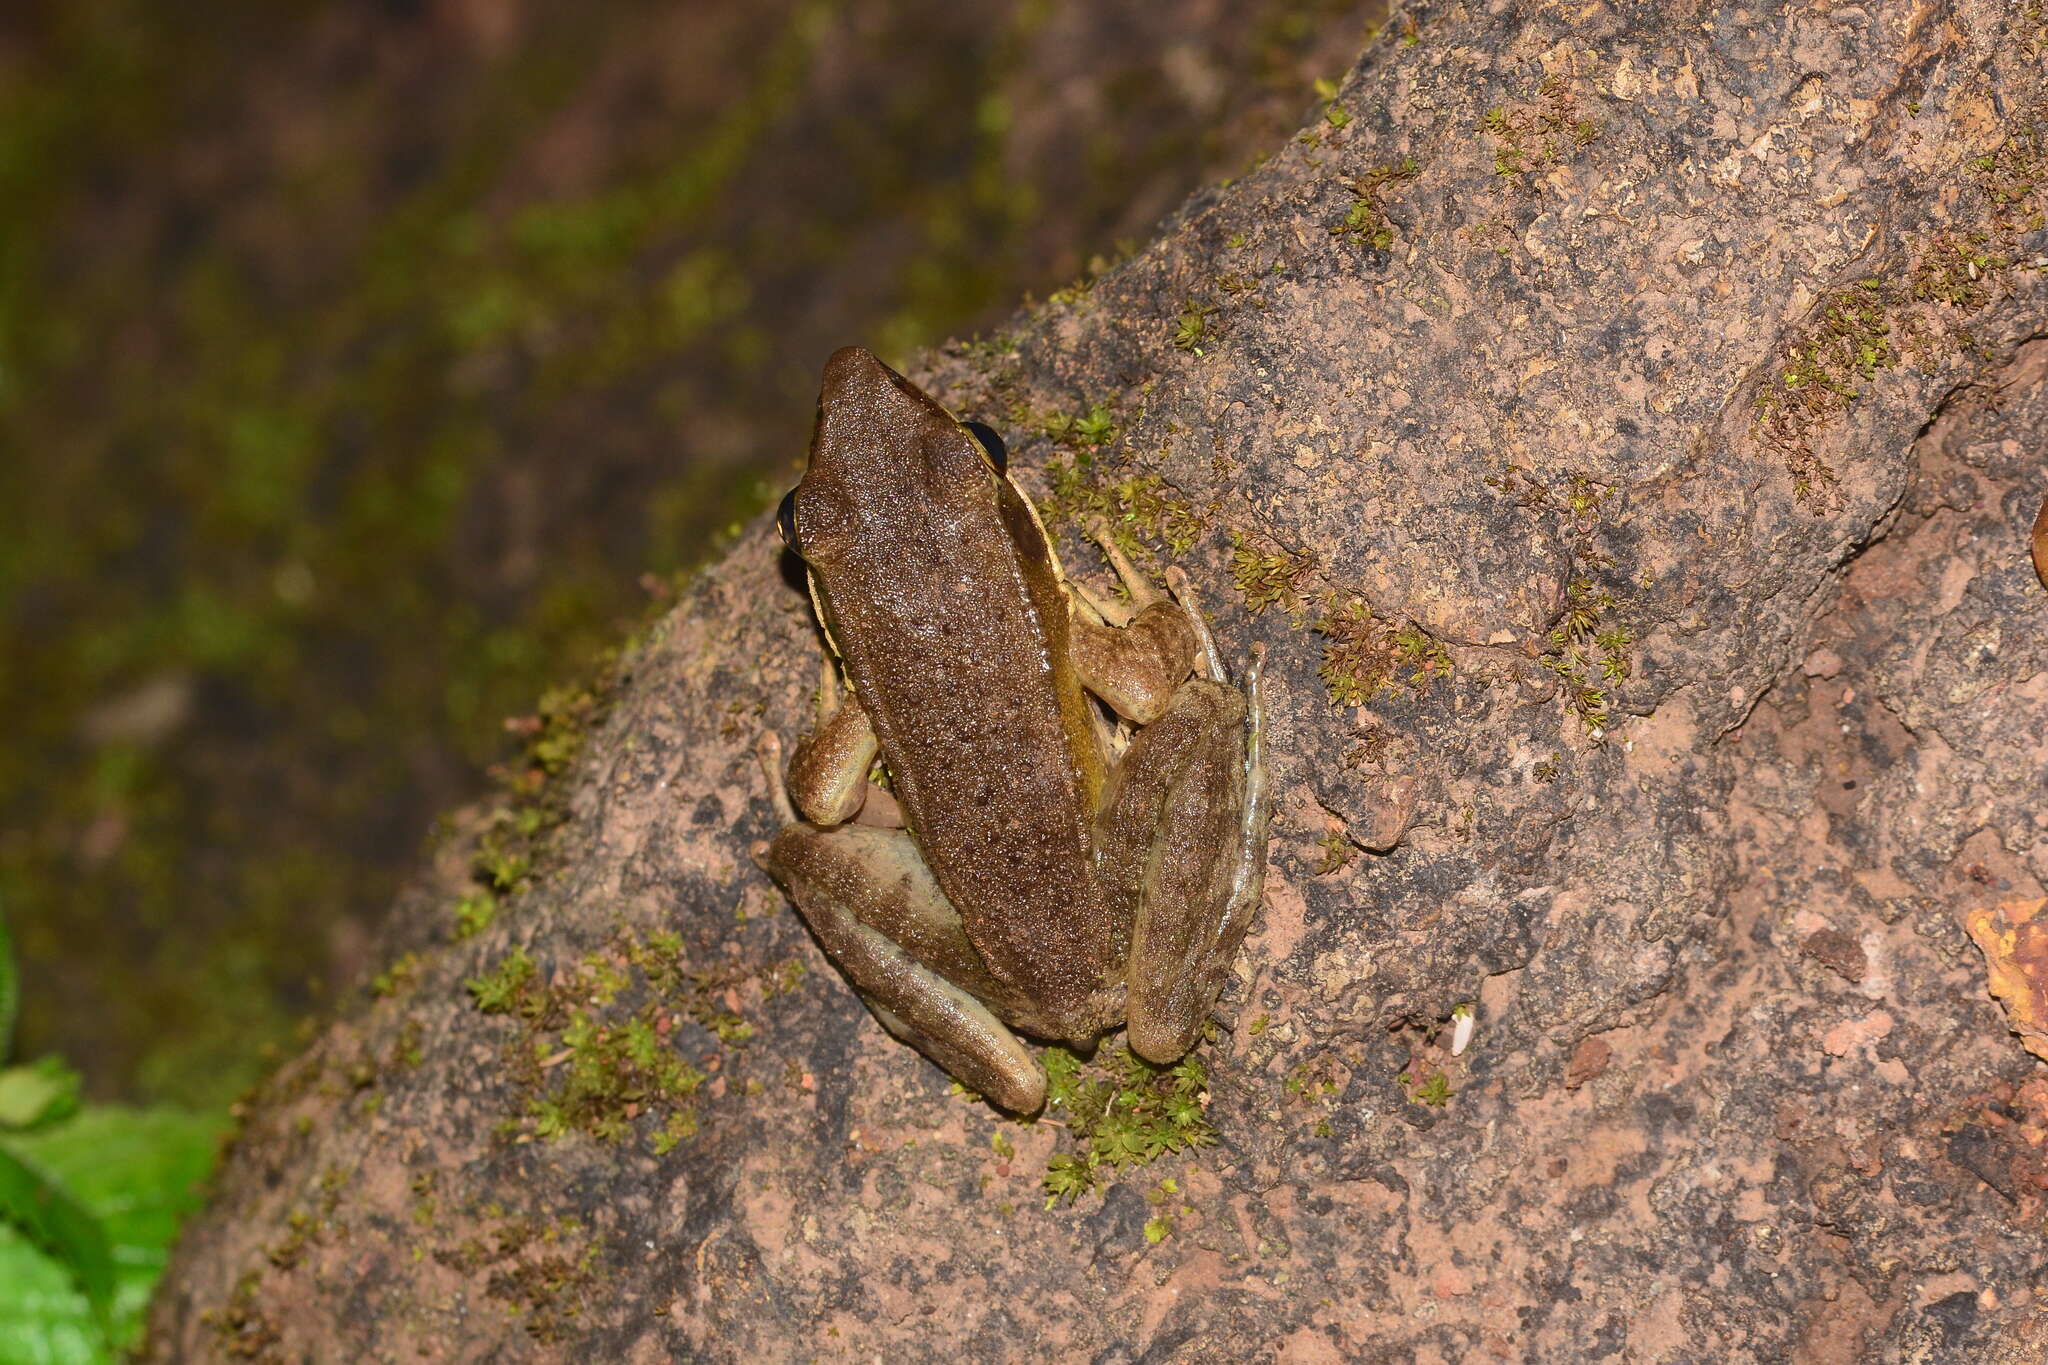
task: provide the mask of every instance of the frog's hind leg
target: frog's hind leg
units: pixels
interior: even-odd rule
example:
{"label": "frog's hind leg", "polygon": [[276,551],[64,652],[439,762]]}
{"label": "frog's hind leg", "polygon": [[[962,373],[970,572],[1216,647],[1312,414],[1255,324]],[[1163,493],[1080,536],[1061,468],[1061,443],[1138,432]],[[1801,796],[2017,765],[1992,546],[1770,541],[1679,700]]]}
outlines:
{"label": "frog's hind leg", "polygon": [[755,858],[789,893],[820,944],[889,1031],[919,1049],[965,1085],[1007,1110],[1031,1114],[1043,1105],[1046,1077],[1036,1058],[983,1001],[1002,1001],[1006,993],[981,964],[955,911],[936,885],[908,833],[859,825],[827,830],[795,820],[778,772],[780,745],[773,735],[764,735],[759,749],[777,811],[789,821],[770,845],[756,847]]}
{"label": "frog's hind leg", "polygon": [[1197,678],[1178,691],[1169,712],[1139,734],[1112,778],[1096,828],[1103,884],[1131,925],[1126,1009],[1130,1047],[1142,1057],[1165,1064],[1185,1054],[1197,1037],[1261,900],[1269,806],[1260,739],[1263,716],[1262,658],[1256,651],[1241,692],[1225,683]]}

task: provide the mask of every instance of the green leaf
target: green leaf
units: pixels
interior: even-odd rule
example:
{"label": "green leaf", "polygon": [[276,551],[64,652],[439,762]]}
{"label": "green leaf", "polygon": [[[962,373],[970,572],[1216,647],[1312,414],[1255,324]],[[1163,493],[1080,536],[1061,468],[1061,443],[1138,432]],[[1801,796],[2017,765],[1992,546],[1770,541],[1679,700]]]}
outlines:
{"label": "green leaf", "polygon": [[51,1176],[0,1145],[0,1216],[19,1228],[48,1255],[63,1265],[86,1298],[96,1321],[103,1326],[109,1322],[115,1290],[114,1264],[106,1233],[98,1218]]}
{"label": "green leaf", "polygon": [[[116,1350],[137,1341],[151,1292],[164,1267],[177,1226],[201,1201],[200,1187],[211,1168],[225,1120],[212,1115],[94,1105],[63,1124],[7,1138],[1,1151],[57,1182],[98,1225],[111,1260],[113,1279],[108,1333]],[[100,1332],[93,1304],[66,1263],[43,1252],[1,1208],[0,1212],[0,1365],[97,1365],[114,1359]]]}
{"label": "green leaf", "polygon": [[31,1064],[0,1070],[0,1129],[23,1129],[60,1120],[78,1112],[81,1077],[58,1057],[50,1054]]}
{"label": "green leaf", "polygon": [[87,1303],[63,1268],[10,1226],[0,1222],[0,1304],[0,1365],[105,1365],[111,1359]]}

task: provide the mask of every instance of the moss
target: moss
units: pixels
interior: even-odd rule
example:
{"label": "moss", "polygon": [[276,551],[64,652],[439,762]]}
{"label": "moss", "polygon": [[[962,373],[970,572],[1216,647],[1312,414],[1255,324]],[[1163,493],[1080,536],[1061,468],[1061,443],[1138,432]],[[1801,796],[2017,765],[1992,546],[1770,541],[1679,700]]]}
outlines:
{"label": "moss", "polygon": [[1390,249],[1394,241],[1394,229],[1385,212],[1384,201],[1390,190],[1413,180],[1418,172],[1418,164],[1412,157],[1386,164],[1349,183],[1354,197],[1343,218],[1329,228],[1331,235],[1382,251]]}
{"label": "moss", "polygon": [[1046,462],[1045,472],[1052,491],[1040,510],[1050,531],[1101,523],[1127,552],[1136,553],[1148,543],[1162,545],[1169,554],[1186,554],[1206,530],[1206,519],[1186,500],[1177,496],[1159,474],[1133,469],[1126,456],[1105,453],[1122,433],[1104,405],[1095,405],[1084,420],[1044,419],[1040,426],[1066,449]]}
{"label": "moss", "polygon": [[618,1141],[638,1132],[651,1150],[661,1155],[698,1130],[693,1098],[705,1079],[705,1071],[682,1057],[680,1026],[693,1023],[725,1050],[737,1049],[751,1038],[754,1027],[725,1002],[755,987],[764,1001],[788,992],[802,976],[801,964],[789,959],[757,971],[697,969],[686,962],[680,937],[664,930],[641,937],[621,928],[606,948],[584,954],[546,982],[523,947],[517,947],[491,971],[467,983],[479,1012],[515,1016],[524,1026],[504,1047],[508,1075],[520,1100],[520,1115],[500,1124],[500,1140],[557,1139],[578,1133],[599,1141]]}
{"label": "moss", "polygon": [[239,1277],[225,1307],[203,1311],[200,1322],[211,1330],[217,1347],[225,1358],[232,1360],[273,1360],[282,1344],[282,1335],[275,1323],[256,1306],[262,1275],[250,1270]]}
{"label": "moss", "polygon": [[1208,335],[1207,317],[1211,311],[1210,307],[1189,298],[1184,304],[1176,318],[1171,332],[1172,344],[1179,349],[1190,351],[1197,355],[1204,354],[1202,344]]}
{"label": "moss", "polygon": [[381,998],[390,997],[410,988],[416,979],[420,964],[416,953],[407,952],[371,980],[370,989],[372,995]]}
{"label": "moss", "polygon": [[1560,513],[1577,521],[1582,530],[1599,521],[1613,489],[1577,472],[1567,473],[1559,483],[1553,484],[1538,479],[1529,470],[1511,462],[1504,465],[1501,474],[1483,479],[1484,483],[1510,497],[1523,507]]}
{"label": "moss", "polygon": [[1550,647],[1539,661],[1560,680],[1567,709],[1579,718],[1592,741],[1601,742],[1612,728],[1609,694],[1611,689],[1632,675],[1632,633],[1610,619],[1616,599],[1582,577],[1567,584],[1567,608],[1559,624],[1549,633]]}
{"label": "moss", "polygon": [[1303,605],[1301,590],[1304,580],[1316,571],[1319,563],[1314,555],[1301,551],[1291,551],[1275,546],[1259,548],[1271,542],[1255,543],[1254,538],[1234,528],[1231,533],[1233,577],[1249,611],[1256,616],[1270,606],[1283,605],[1291,612],[1299,612]]}
{"label": "moss", "polygon": [[483,1275],[485,1296],[502,1303],[522,1318],[527,1333],[540,1344],[557,1343],[583,1316],[591,1295],[601,1283],[597,1269],[600,1249],[576,1219],[566,1218],[543,1224],[527,1216],[501,1217],[481,1235],[432,1252],[435,1262],[470,1279]]}
{"label": "moss", "polygon": [[1053,1047],[1044,1054],[1048,1078],[1046,1116],[1062,1120],[1081,1149],[1051,1157],[1044,1179],[1048,1208],[1098,1188],[1120,1170],[1144,1166],[1164,1156],[1214,1144],[1217,1135],[1204,1115],[1208,1098],[1206,1070],[1192,1054],[1171,1067],[1155,1067],[1120,1046],[1089,1063],[1064,1048]]}
{"label": "moss", "polygon": [[1495,142],[1495,175],[1513,180],[1563,164],[1604,135],[1603,124],[1581,113],[1567,79],[1559,74],[1545,77],[1538,85],[1535,100],[1492,107],[1481,119],[1480,129]]}
{"label": "moss", "polygon": [[423,1046],[423,1026],[418,1019],[408,1018],[402,1026],[399,1036],[395,1043],[391,1060],[393,1066],[408,1069],[417,1068],[424,1059]]}
{"label": "moss", "polygon": [[1999,293],[1998,276],[2020,267],[2025,255],[2021,238],[2048,225],[2048,106],[2037,106],[2012,124],[2001,146],[1969,163],[1956,221],[1975,225],[1951,228],[1907,242],[1908,265],[1902,276],[1870,277],[1828,296],[1787,344],[1778,366],[1757,396],[1753,432],[1761,446],[1782,460],[1799,500],[1821,511],[1838,476],[1814,448],[1814,437],[1850,409],[1868,384],[1916,349],[1928,363],[1943,353],[1976,349],[1962,318],[1989,305]]}
{"label": "moss", "polygon": [[626,1133],[644,1108],[660,1107],[669,1113],[649,1143],[662,1151],[661,1142],[677,1130],[670,1125],[687,1111],[679,1110],[704,1081],[703,1073],[678,1057],[665,1038],[667,1017],[653,1010],[613,1023],[598,1023],[594,1011],[575,1010],[558,1038],[562,1051],[543,1064],[553,1066],[561,1057],[560,1080],[532,1106],[535,1134],[546,1139],[579,1130],[601,1140],[615,1140]]}
{"label": "moss", "polygon": [[1442,645],[1412,623],[1399,624],[1377,616],[1361,598],[1330,602],[1312,628],[1324,637],[1323,660],[1318,670],[1335,704],[1348,707],[1365,704],[1382,691],[1405,687],[1420,689],[1449,674],[1452,661]]}
{"label": "moss", "polygon": [[527,998],[536,978],[536,966],[523,945],[519,945],[491,971],[483,975],[470,978],[465,984],[477,1008],[484,1013],[506,1013],[514,1010]]}
{"label": "moss", "polygon": [[1334,1104],[1342,1089],[1329,1058],[1325,1056],[1295,1065],[1289,1071],[1283,1083],[1283,1091],[1294,1101],[1322,1106]]}
{"label": "moss", "polygon": [[1446,1073],[1441,1070],[1434,1069],[1418,1080],[1409,1072],[1402,1072],[1398,1080],[1405,1086],[1410,1087],[1409,1096],[1411,1102],[1431,1107],[1440,1108],[1446,1107],[1452,1094]]}
{"label": "moss", "polygon": [[497,896],[487,887],[476,887],[464,895],[455,906],[455,939],[459,941],[472,937],[490,926],[495,919],[499,904]]}
{"label": "moss", "polygon": [[501,798],[487,817],[472,857],[473,884],[454,907],[456,939],[470,938],[494,921],[503,903],[526,887],[548,839],[568,819],[566,775],[589,735],[608,712],[615,686],[618,655],[611,651],[602,657],[597,678],[584,685],[554,687],[543,693],[535,712],[506,720],[505,730],[522,738],[521,752],[510,762],[492,767]]}

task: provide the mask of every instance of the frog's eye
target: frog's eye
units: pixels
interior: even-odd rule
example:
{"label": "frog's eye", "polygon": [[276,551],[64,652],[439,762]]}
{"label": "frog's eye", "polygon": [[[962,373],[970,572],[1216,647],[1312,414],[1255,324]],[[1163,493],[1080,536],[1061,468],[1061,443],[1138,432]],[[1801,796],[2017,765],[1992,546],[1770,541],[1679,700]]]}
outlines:
{"label": "frog's eye", "polygon": [[777,526],[784,545],[801,555],[795,518],[797,490],[793,488],[783,498],[777,511]]}
{"label": "frog's eye", "polygon": [[977,441],[981,447],[985,458],[998,476],[1007,472],[1007,453],[1005,445],[999,434],[987,424],[977,421],[969,421],[961,424]]}

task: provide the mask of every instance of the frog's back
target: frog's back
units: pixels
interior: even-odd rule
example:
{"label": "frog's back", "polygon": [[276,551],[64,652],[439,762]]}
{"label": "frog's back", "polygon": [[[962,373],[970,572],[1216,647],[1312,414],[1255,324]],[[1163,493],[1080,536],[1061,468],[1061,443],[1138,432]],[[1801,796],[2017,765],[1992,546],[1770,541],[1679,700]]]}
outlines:
{"label": "frog's back", "polygon": [[797,493],[802,545],[826,624],[880,740],[895,791],[932,871],[994,973],[1085,1038],[1098,1028],[1099,998],[1118,948],[1092,875],[1090,822],[1104,779],[1088,704],[1069,660],[1066,595],[1045,537],[1023,496],[987,466],[975,441],[941,407],[865,355],[840,353],[829,367],[810,467]]}

